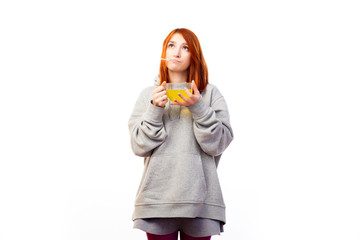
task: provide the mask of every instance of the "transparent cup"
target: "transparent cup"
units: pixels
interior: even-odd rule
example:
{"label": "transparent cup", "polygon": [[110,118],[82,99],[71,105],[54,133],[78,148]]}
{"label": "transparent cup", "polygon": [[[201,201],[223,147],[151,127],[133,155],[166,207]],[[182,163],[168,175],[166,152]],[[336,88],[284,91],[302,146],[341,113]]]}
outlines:
{"label": "transparent cup", "polygon": [[187,88],[191,94],[193,91],[191,88],[191,83],[185,82],[187,83],[167,83],[165,89],[166,87],[166,93],[169,99],[173,102],[175,99],[179,101],[183,102],[183,99],[178,95],[179,93],[183,95],[184,97],[189,98],[188,94],[186,93],[185,88]]}

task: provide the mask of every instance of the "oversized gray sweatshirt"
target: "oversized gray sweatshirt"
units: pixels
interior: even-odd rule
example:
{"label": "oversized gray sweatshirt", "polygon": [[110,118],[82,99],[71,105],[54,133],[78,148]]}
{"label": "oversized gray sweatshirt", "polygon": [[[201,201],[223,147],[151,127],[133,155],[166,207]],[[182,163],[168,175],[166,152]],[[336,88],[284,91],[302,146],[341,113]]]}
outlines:
{"label": "oversized gray sweatshirt", "polygon": [[193,218],[197,217],[214,219],[226,223],[225,206],[217,173],[217,168],[221,155],[233,139],[233,135],[227,106],[224,98],[218,89],[213,84],[208,84],[205,90],[201,93],[202,97],[199,101],[190,107],[186,107],[167,104],[164,108],[151,104],[152,93],[158,83],[158,77],[155,85],[144,89],[138,98],[128,123],[131,139],[131,146],[133,151],[137,156],[144,157],[144,172],[136,196],[133,220],[140,218],[165,218],[182,217]]}

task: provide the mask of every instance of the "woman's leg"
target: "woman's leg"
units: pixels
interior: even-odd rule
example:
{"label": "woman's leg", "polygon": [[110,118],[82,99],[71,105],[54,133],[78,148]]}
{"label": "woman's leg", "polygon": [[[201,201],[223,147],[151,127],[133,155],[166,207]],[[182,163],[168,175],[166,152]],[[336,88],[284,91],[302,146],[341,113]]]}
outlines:
{"label": "woman's leg", "polygon": [[201,237],[193,237],[186,234],[182,232],[180,232],[180,239],[183,240],[210,240],[211,238],[211,236]]}
{"label": "woman's leg", "polygon": [[147,235],[148,240],[177,240],[178,234],[177,230],[176,232],[170,234],[164,235],[159,235],[148,233],[146,233]]}

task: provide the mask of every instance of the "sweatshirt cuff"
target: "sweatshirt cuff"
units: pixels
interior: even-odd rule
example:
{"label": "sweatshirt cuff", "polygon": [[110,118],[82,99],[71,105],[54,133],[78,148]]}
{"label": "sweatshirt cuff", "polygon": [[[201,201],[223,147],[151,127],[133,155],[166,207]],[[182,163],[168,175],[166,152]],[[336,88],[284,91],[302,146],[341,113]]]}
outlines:
{"label": "sweatshirt cuff", "polygon": [[209,108],[201,98],[200,100],[193,105],[189,107],[188,108],[192,114],[192,115],[194,119],[198,119],[204,116],[207,112]]}
{"label": "sweatshirt cuff", "polygon": [[164,108],[156,106],[150,103],[146,112],[145,113],[145,119],[155,123],[162,122],[163,112],[164,112]]}

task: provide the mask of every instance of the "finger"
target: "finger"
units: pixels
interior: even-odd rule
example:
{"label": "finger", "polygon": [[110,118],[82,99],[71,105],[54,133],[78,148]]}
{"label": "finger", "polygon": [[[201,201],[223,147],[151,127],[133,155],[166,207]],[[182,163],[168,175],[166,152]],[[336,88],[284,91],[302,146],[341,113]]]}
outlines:
{"label": "finger", "polygon": [[159,91],[161,92],[166,90],[164,86],[160,85],[162,86],[159,86]]}
{"label": "finger", "polygon": [[161,85],[157,87],[156,87],[153,92],[153,93],[157,93],[163,91],[165,91],[165,87]]}
{"label": "finger", "polygon": [[164,96],[163,96],[157,99],[157,101],[160,105],[161,104],[165,102],[166,104],[167,100],[168,100],[166,95]]}
{"label": "finger", "polygon": [[190,98],[191,98],[193,94],[188,90],[190,89],[185,88],[185,91]]}
{"label": "finger", "polygon": [[166,86],[167,82],[163,81],[165,82],[162,82],[161,86],[162,88],[160,89],[164,89],[162,90],[166,92]]}
{"label": "finger", "polygon": [[168,101],[163,101],[159,103],[160,108],[161,107],[165,107],[167,102]]}
{"label": "finger", "polygon": [[199,95],[200,93],[196,85],[194,80],[192,80],[192,89],[194,90],[194,94]]}
{"label": "finger", "polygon": [[167,97],[167,96],[161,93],[157,93],[153,95],[153,100],[154,102],[158,102]]}
{"label": "finger", "polygon": [[187,102],[189,99],[184,96],[180,93],[177,95],[185,102],[178,101],[181,106],[180,102],[183,103],[187,103]]}
{"label": "finger", "polygon": [[152,101],[156,103],[155,104],[162,107],[165,106],[168,101],[168,99],[166,95],[164,96],[159,98],[155,100]]}
{"label": "finger", "polygon": [[162,81],[162,84],[158,86],[158,89],[161,91],[165,90],[166,84],[165,80],[163,83]]}
{"label": "finger", "polygon": [[180,100],[175,99],[172,103],[171,101],[171,105],[177,105],[184,106],[184,102],[178,101]]}
{"label": "finger", "polygon": [[164,96],[166,96],[166,91],[160,91],[162,92],[155,93],[153,96],[155,99],[160,98]]}
{"label": "finger", "polygon": [[167,103],[168,99],[167,95],[165,95],[161,97],[162,101],[166,101]]}
{"label": "finger", "polygon": [[169,100],[166,95],[161,98],[161,102],[165,107],[165,105]]}

